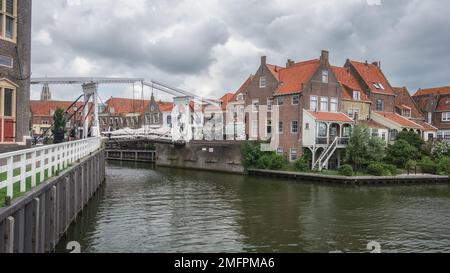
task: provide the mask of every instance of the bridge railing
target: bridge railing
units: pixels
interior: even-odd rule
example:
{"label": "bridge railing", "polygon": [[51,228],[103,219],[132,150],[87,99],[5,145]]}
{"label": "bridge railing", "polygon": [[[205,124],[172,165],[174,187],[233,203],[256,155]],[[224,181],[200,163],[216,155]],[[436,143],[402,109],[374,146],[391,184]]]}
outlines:
{"label": "bridge railing", "polygon": [[25,192],[35,187],[46,179],[53,177],[57,172],[65,169],[70,165],[87,156],[91,153],[101,148],[103,140],[99,137],[95,137],[76,141],[44,146],[2,154],[0,154],[0,195],[2,199],[5,196],[13,199],[15,195]]}

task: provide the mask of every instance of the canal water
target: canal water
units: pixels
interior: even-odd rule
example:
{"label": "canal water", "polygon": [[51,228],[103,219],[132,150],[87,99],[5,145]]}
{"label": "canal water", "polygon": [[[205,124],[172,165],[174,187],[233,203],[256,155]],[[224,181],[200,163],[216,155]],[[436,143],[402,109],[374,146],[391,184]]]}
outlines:
{"label": "canal water", "polygon": [[66,252],[66,244],[71,241],[79,241],[82,252],[134,253],[177,252],[327,252],[333,251],[352,252],[367,252],[366,247],[370,241],[380,242],[383,252],[450,252],[450,186],[401,186],[379,187],[349,187],[318,184],[207,172],[151,167],[147,164],[109,162],[107,166],[107,182],[69,231],[67,237],[57,246],[57,252]]}

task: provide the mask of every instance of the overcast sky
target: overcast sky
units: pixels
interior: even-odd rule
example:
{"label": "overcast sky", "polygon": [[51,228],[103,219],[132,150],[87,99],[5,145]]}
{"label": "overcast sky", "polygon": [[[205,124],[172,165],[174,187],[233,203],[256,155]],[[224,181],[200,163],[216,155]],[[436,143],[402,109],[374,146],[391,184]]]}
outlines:
{"label": "overcast sky", "polygon": [[[269,63],[284,65],[288,58],[298,61],[319,57],[321,49],[329,50],[332,64],[342,66],[347,58],[358,60],[381,61],[383,70],[393,86],[407,86],[411,92],[424,87],[450,85],[450,1],[441,0],[243,0],[46,0],[33,1],[33,21],[32,68],[34,77],[49,76],[103,76],[142,77],[156,80],[209,97],[220,97],[223,93],[237,90],[247,77],[258,69],[261,55],[267,55]],[[104,101],[112,96],[119,97],[132,97],[132,85],[101,86],[101,96]],[[53,86],[51,90],[55,99],[75,99],[82,92],[80,87],[63,87]],[[32,99],[39,98],[40,86],[32,86]],[[145,96],[149,98],[150,90],[145,89]],[[140,91],[136,91],[136,96],[140,96]]]}

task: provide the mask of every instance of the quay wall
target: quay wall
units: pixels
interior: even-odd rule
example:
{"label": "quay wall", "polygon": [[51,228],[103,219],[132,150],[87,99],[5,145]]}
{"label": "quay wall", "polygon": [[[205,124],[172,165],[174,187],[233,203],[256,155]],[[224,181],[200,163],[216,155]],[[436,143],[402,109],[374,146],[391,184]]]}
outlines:
{"label": "quay wall", "polygon": [[237,173],[243,174],[246,171],[242,163],[240,150],[241,142],[211,141],[194,141],[181,145],[156,144],[156,166],[204,170],[224,172]]}
{"label": "quay wall", "polygon": [[52,252],[71,224],[82,211],[89,201],[96,193],[105,180],[105,154],[103,150],[99,150],[58,175],[44,182],[32,191],[17,199],[8,207],[0,208],[0,253],[39,253]]}
{"label": "quay wall", "polygon": [[359,186],[372,185],[427,185],[446,184],[450,184],[450,177],[446,176],[430,175],[404,175],[384,177],[366,176],[352,177],[336,176],[316,174],[292,172],[251,169],[247,171],[249,175],[274,178],[295,180],[301,182],[328,183],[326,184],[347,185]]}

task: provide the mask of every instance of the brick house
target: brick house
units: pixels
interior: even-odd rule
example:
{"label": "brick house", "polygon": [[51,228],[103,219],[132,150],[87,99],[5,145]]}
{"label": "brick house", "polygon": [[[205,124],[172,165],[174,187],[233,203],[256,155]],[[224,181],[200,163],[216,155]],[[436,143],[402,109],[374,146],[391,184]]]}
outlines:
{"label": "brick house", "polygon": [[173,103],[168,102],[156,101],[152,93],[150,101],[144,112],[143,125],[149,126],[154,128],[167,127],[172,127],[172,118],[171,113],[173,109]]}
{"label": "brick house", "polygon": [[151,100],[142,100],[122,98],[111,98],[107,101],[106,101],[104,110],[99,114],[100,126],[102,132],[114,131],[126,128],[135,129],[142,128],[144,125],[156,128],[159,127],[170,127],[172,123],[172,117],[171,115],[173,107],[173,103],[169,102],[156,101],[152,94]]}
{"label": "brick house", "polygon": [[[28,110],[30,107],[30,83],[29,79],[31,71],[30,65],[31,53],[31,0],[0,0],[0,95],[1,99],[0,112],[0,152],[4,152],[28,147],[31,145],[30,130],[30,114]],[[25,111],[18,110],[23,108]]]}
{"label": "brick house", "polygon": [[[333,68],[329,62],[329,55],[328,51],[322,51],[320,58],[296,63],[288,59],[286,67],[267,64],[266,57],[261,57],[261,65],[246,90],[245,97],[245,106],[251,106],[252,111],[246,111],[246,133],[249,139],[258,139],[262,140],[272,137],[275,133],[279,139],[279,145],[277,152],[288,158],[291,162],[296,160],[303,152],[303,147],[311,150],[313,154],[313,159],[318,158],[322,151],[328,148],[336,138],[345,138],[354,122],[351,118],[341,112],[343,88],[333,72]],[[279,120],[276,125],[272,123],[272,114],[270,110],[275,107],[279,109]],[[256,112],[261,106],[269,109],[267,117],[258,117]],[[325,114],[315,114],[321,111]],[[340,151],[335,154],[339,157]],[[340,145],[339,150],[344,146]]]}
{"label": "brick house", "polygon": [[444,139],[450,142],[450,86],[443,87],[424,89],[420,89],[413,95],[413,99],[424,114],[426,121],[438,129],[437,134],[437,139]]}
{"label": "brick house", "polygon": [[141,128],[143,122],[142,118],[145,110],[149,105],[150,101],[148,100],[141,100],[122,98],[116,98],[112,97],[105,102],[105,108],[103,112],[99,114],[101,132],[115,131],[117,130],[126,128],[135,129]]}
{"label": "brick house", "polygon": [[425,116],[419,108],[417,104],[412,97],[410,93],[406,87],[394,87],[394,92],[396,95],[395,103],[396,109],[396,113],[418,124],[422,127],[421,131],[422,137],[425,141],[432,140],[436,138],[438,129],[426,121]]}
{"label": "brick house", "polygon": [[[365,96],[367,97],[371,104],[369,111],[368,125],[375,125],[371,130],[374,135],[373,131],[380,130],[379,125],[388,128],[387,142],[392,143],[395,141],[397,134],[401,131],[415,131],[425,139],[431,138],[435,129],[431,125],[427,124],[420,119],[420,111],[414,109],[414,105],[406,89],[394,89],[382,71],[379,62],[370,63],[366,62],[359,62],[351,60],[347,60],[344,67],[352,73],[361,87]],[[382,133],[380,137],[385,138]]]}
{"label": "brick house", "polygon": [[[318,59],[296,62],[288,60],[285,67],[269,64],[266,57],[261,57],[261,63],[255,75],[249,78],[240,90],[235,95],[244,101],[236,105],[243,105],[246,114],[244,119],[246,139],[255,140],[272,140],[277,137],[280,143],[277,152],[293,162],[308,149],[313,153],[313,167],[319,168],[339,165],[342,152],[347,145],[352,126],[358,124],[369,127],[371,135],[380,137],[388,143],[392,143],[400,131],[415,131],[426,140],[434,137],[436,128],[426,122],[406,88],[393,88],[382,71],[379,62],[370,63],[347,60],[343,67],[330,65],[328,51],[323,51]],[[450,100],[438,99],[435,104],[446,110],[446,102],[450,103]],[[270,111],[278,108],[279,120],[274,114],[278,111]],[[228,107],[228,112],[235,112],[235,108]],[[237,103],[232,98],[231,106]],[[232,124],[232,117],[227,122]]]}
{"label": "brick house", "polygon": [[[41,100],[37,101],[32,100],[30,103],[31,119],[32,133],[33,137],[39,137],[47,132],[46,136],[51,136],[51,130],[48,130],[52,125],[54,121],[53,116],[57,108],[62,109],[67,112],[66,117],[68,120],[66,127],[67,133],[71,138],[80,139],[82,136],[84,121],[84,115],[83,113],[84,103],[80,102],[74,104],[70,101]],[[90,103],[85,107],[89,107],[89,119],[91,120],[93,114],[92,103]]]}
{"label": "brick house", "polygon": [[245,123],[245,94],[247,93],[247,89],[254,77],[253,75],[250,75],[238,90],[234,93],[232,98],[228,102],[226,106],[225,126],[226,138],[228,140],[246,140]]}

